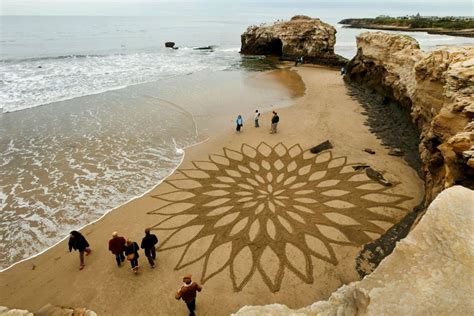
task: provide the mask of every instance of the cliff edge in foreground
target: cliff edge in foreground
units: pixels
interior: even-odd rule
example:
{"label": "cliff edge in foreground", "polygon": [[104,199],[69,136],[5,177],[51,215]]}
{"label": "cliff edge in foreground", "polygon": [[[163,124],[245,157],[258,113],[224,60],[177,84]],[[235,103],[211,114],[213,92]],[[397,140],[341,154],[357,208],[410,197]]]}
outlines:
{"label": "cliff edge in foreground", "polygon": [[387,257],[369,277],[342,287],[331,295],[327,301],[320,301],[299,310],[292,310],[283,305],[276,304],[264,306],[245,306],[234,316],[279,315],[302,315],[396,315],[464,315],[471,314],[474,309],[472,298],[472,282],[474,278],[474,239],[471,232],[474,222],[474,191],[460,186],[455,186],[442,192],[430,206],[425,215],[407,238],[400,242],[391,256]]}
{"label": "cliff edge in foreground", "polygon": [[334,46],[336,42],[336,29],[332,26],[323,22],[319,19],[301,15],[293,16],[290,21],[278,21],[271,25],[250,26],[245,33],[241,35],[241,54],[268,55],[281,57],[284,59],[292,59],[300,57],[304,57],[305,61],[328,65],[343,65],[348,61],[334,53]]}
{"label": "cliff edge in foreground", "polygon": [[409,36],[388,34],[381,32],[365,32],[357,37],[358,54],[347,65],[347,79],[362,84],[387,98],[395,100],[410,111],[413,120],[421,133],[420,154],[426,179],[425,207],[443,190],[457,184],[473,189],[474,183],[474,47],[442,47],[430,52],[423,52],[416,41]]}

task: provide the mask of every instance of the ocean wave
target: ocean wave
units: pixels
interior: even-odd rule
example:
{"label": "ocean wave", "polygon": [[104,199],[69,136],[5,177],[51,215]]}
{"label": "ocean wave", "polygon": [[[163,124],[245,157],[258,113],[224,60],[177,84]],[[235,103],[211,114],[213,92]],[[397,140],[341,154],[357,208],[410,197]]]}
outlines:
{"label": "ocean wave", "polygon": [[0,59],[0,62],[7,63],[12,63],[33,62],[39,62],[43,61],[56,60],[84,58],[103,57],[107,56],[108,55],[90,54],[72,54],[70,55],[48,56],[43,57],[39,57],[19,59],[12,59],[14,58],[6,59]]}
{"label": "ocean wave", "polygon": [[[171,107],[166,100],[151,100],[143,99],[134,106],[128,106],[134,98],[125,92],[119,95],[108,95],[105,104],[100,96],[94,98],[101,106],[71,107],[57,111],[46,108],[33,112],[25,112],[20,121],[4,119],[0,128],[0,134],[9,138],[0,139],[0,164],[2,175],[0,179],[0,231],[4,232],[0,241],[0,249],[4,255],[0,259],[0,270],[18,261],[36,254],[61,240],[69,231],[85,225],[101,217],[115,207],[142,195],[168,175],[180,164],[183,153],[179,148],[198,142],[194,119],[190,113],[175,105]],[[13,123],[19,128],[20,133],[8,133]],[[116,122],[128,122],[123,125]]]}
{"label": "ocean wave", "polygon": [[184,75],[204,70],[224,70],[240,58],[238,53],[234,50],[228,51],[213,48],[213,51],[196,50],[189,48],[176,50],[160,50],[156,52],[104,55],[70,55],[25,59],[12,62],[5,62],[0,64],[0,73],[2,73],[2,83],[0,87],[0,108],[4,112],[11,112],[56,102],[118,89],[128,86],[160,80],[175,76]]}

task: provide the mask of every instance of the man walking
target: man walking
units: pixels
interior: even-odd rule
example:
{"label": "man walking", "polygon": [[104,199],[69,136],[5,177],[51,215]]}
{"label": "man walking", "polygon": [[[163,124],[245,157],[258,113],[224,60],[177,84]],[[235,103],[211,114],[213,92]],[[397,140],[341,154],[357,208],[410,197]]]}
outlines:
{"label": "man walking", "polygon": [[175,296],[176,300],[182,299],[186,304],[189,311],[189,316],[194,316],[195,304],[197,292],[201,292],[202,288],[200,285],[192,281],[192,275],[185,275],[183,279],[184,284],[178,291]]}
{"label": "man walking", "polygon": [[271,132],[269,133],[273,134],[277,132],[277,126],[279,122],[279,117],[275,111],[273,111],[273,116],[271,122]]}
{"label": "man walking", "polygon": [[155,264],[154,261],[156,258],[156,251],[155,246],[158,242],[158,237],[157,239],[156,235],[150,233],[150,228],[146,228],[148,229],[145,229],[145,236],[142,240],[141,244],[141,248],[143,249],[151,267],[151,268],[155,268]]}
{"label": "man walking", "polygon": [[125,246],[126,240],[124,237],[118,236],[118,232],[113,232],[112,235],[112,239],[109,240],[109,251],[111,251],[115,256],[117,264],[120,268],[121,265],[125,260],[124,250]]}
{"label": "man walking", "polygon": [[71,231],[70,236],[68,243],[69,251],[70,253],[73,249],[79,251],[80,265],[80,270],[83,270],[85,265],[84,260],[84,253],[85,253],[87,257],[91,252],[90,246],[86,239],[85,238],[80,232],[76,231]]}
{"label": "man walking", "polygon": [[255,127],[258,128],[259,126],[259,121],[260,113],[257,109],[255,112],[254,122],[255,120]]}

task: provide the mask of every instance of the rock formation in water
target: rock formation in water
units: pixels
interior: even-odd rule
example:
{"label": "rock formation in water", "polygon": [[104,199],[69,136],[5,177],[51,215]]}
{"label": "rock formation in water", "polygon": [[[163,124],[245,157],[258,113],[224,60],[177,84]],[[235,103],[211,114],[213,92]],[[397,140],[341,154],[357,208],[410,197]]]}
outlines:
{"label": "rock formation in water", "polygon": [[334,47],[336,40],[336,31],[334,27],[317,19],[306,16],[298,15],[293,17],[290,21],[277,21],[272,25],[250,26],[247,30],[241,37],[241,53],[246,54],[279,56],[285,59],[293,59],[303,56],[305,61],[330,65],[344,65],[347,61],[334,53]]}
{"label": "rock formation in water", "polygon": [[474,47],[442,47],[430,52],[421,51],[417,42],[409,36],[388,34],[381,32],[366,32],[357,37],[358,54],[347,65],[347,79],[358,82],[388,98],[392,99],[409,109],[414,122],[421,132],[420,154],[426,179],[425,207],[445,188],[458,184],[474,189]]}
{"label": "rock formation in water", "polygon": [[356,315],[463,315],[473,314],[474,304],[472,298],[472,281],[474,274],[472,267],[474,260],[474,239],[471,234],[474,223],[474,191],[460,186],[455,186],[442,192],[430,206],[424,216],[408,237],[400,242],[391,256],[386,258],[368,278],[342,286],[339,290],[333,293],[327,301],[320,301],[299,310],[292,310],[283,305],[276,304],[264,306],[245,306],[234,316],[273,315],[343,315],[347,316]]}

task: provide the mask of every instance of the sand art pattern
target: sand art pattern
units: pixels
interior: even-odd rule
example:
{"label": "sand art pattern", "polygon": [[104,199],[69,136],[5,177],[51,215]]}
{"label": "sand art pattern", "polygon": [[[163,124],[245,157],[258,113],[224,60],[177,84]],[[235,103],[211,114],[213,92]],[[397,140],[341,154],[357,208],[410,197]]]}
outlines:
{"label": "sand art pattern", "polygon": [[338,263],[335,247],[339,245],[357,247],[370,241],[382,234],[408,210],[399,204],[411,198],[393,192],[397,185],[391,188],[384,187],[368,178],[364,172],[354,170],[354,164],[349,164],[346,157],[334,157],[330,151],[315,155],[297,145],[289,148],[280,143],[272,147],[264,142],[255,148],[244,143],[239,151],[223,148],[223,154],[209,155],[209,161],[195,161],[193,169],[179,169],[176,174],[165,182],[169,189],[152,197],[159,200],[160,206],[148,214],[160,216],[160,221],[152,228],[161,231],[164,237],[158,251],[181,249],[182,253],[175,269],[179,270],[194,264],[202,265],[201,283],[204,283],[228,267],[234,291],[241,291],[257,270],[271,292],[279,292],[286,268],[304,282],[310,284],[314,282],[313,269],[314,261],[319,259],[334,265]]}

